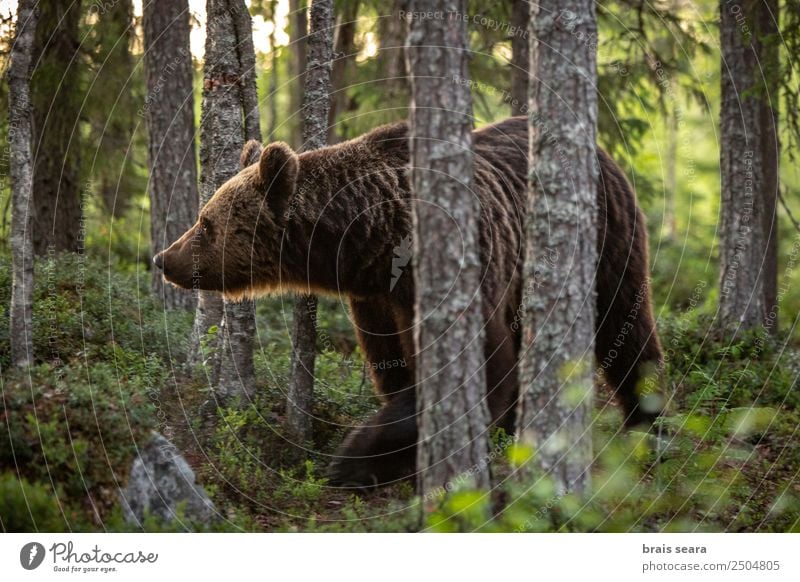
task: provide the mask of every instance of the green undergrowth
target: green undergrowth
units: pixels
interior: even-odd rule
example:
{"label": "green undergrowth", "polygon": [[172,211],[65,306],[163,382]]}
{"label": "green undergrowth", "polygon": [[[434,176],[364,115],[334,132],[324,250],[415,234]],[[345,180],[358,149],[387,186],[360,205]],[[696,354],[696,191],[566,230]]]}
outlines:
{"label": "green undergrowth", "polygon": [[[754,332],[723,341],[713,328],[708,300],[687,303],[661,314],[659,328],[666,359],[662,378],[668,409],[651,433],[621,431],[621,413],[601,385],[593,424],[594,458],[590,492],[584,497],[560,491],[536,469],[536,453],[499,434],[494,440],[493,489],[490,493],[458,488],[434,507],[424,507],[410,482],[363,494],[331,488],[324,472],[343,436],[378,407],[344,305],[322,298],[318,313],[318,358],[312,442],[294,447],[284,433],[287,377],[290,365],[292,301],[278,298],[261,300],[257,307],[256,389],[252,400],[216,404],[204,374],[190,374],[184,365],[193,314],[165,312],[150,298],[148,273],[115,267],[105,259],[69,256],[37,264],[33,341],[37,361],[30,370],[10,371],[7,335],[0,340],[3,435],[0,439],[0,525],[4,531],[127,531],[118,503],[118,490],[126,481],[131,461],[152,430],[159,431],[179,445],[222,516],[210,529],[217,531],[308,531],[331,532],[386,531],[797,531],[800,527],[800,453],[798,449],[800,353],[791,342]],[[189,522],[162,525],[149,518],[143,526],[148,532],[209,529]],[[10,292],[7,258],[0,258],[0,304],[8,306]],[[8,313],[0,313],[0,334],[8,334]]]}

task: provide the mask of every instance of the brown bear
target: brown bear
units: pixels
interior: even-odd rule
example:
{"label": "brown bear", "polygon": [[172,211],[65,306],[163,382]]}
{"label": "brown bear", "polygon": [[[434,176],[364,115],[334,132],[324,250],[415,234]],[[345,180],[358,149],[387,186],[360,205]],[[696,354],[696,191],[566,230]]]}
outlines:
{"label": "brown bear", "polygon": [[[153,260],[168,281],[180,287],[220,291],[232,299],[285,291],[336,295],[347,298],[357,337],[383,405],[378,414],[348,435],[328,471],[331,484],[360,487],[389,483],[415,474],[417,428],[415,400],[414,279],[405,251],[412,230],[408,130],[404,122],[378,128],[354,140],[298,155],[283,142],[264,147],[252,140],[242,152],[243,170],[220,188],[202,210],[195,226]],[[522,296],[523,227],[526,207],[527,119],[518,116],[474,131],[474,188],[481,201],[480,248],[484,271],[481,286],[484,316],[488,406],[495,425],[512,432],[518,393],[516,365],[520,344],[519,308]],[[628,426],[651,420],[652,413],[641,408],[636,390],[645,364],[660,365],[661,353],[650,305],[647,237],[643,218],[626,177],[609,156],[598,147],[600,174],[598,193],[599,216],[596,357],[622,405]]]}

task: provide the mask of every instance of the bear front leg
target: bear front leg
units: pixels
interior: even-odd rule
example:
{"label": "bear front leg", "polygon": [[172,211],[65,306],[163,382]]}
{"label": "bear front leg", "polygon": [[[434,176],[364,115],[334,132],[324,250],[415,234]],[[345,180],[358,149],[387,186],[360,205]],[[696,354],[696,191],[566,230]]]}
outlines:
{"label": "bear front leg", "polygon": [[385,296],[367,299],[350,299],[351,316],[358,342],[366,361],[377,394],[390,401],[394,396],[407,392],[413,392],[415,381],[413,350],[408,353],[404,346],[408,332],[399,330],[394,318],[395,308]]}

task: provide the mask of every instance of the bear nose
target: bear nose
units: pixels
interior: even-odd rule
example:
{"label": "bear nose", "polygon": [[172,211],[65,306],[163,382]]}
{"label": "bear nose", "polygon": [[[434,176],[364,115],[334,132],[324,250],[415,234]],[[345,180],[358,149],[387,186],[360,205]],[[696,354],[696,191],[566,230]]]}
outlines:
{"label": "bear nose", "polygon": [[155,266],[159,269],[163,270],[163,263],[164,259],[163,258],[164,252],[162,251],[153,257],[153,262]]}

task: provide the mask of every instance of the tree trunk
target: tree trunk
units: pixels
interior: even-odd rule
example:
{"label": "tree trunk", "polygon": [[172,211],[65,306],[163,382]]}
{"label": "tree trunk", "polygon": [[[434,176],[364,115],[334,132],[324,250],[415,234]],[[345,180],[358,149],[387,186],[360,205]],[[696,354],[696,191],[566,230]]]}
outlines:
{"label": "tree trunk", "polygon": [[765,214],[769,212],[765,204],[766,169],[763,158],[764,128],[768,103],[759,93],[762,82],[760,45],[755,34],[757,7],[763,0],[747,0],[739,5],[722,0],[720,4],[721,18],[721,80],[720,165],[721,177],[720,276],[719,323],[726,329],[752,329],[764,324],[768,307],[765,303],[765,262],[768,238]]}
{"label": "tree trunk", "polygon": [[329,117],[328,142],[330,144],[346,139],[347,132],[339,119],[348,107],[348,89],[356,56],[355,37],[359,4],[359,0],[348,0],[338,17],[334,35],[334,58],[331,85],[333,92]]}
{"label": "tree trunk", "polygon": [[20,0],[18,6],[15,38],[10,50],[10,62],[8,72],[9,103],[8,136],[10,151],[10,166],[12,209],[11,247],[12,253],[12,288],[10,312],[10,333],[11,365],[28,368],[33,364],[32,321],[33,288],[34,280],[32,214],[32,140],[33,136],[30,87],[32,57],[38,17],[35,0]]}
{"label": "tree trunk", "polygon": [[290,47],[292,80],[290,134],[291,132],[291,145],[296,149],[301,148],[304,131],[301,110],[304,101],[303,90],[305,86],[305,76],[307,56],[308,34],[307,7],[306,0],[289,0],[290,12],[289,16],[290,32]]}
{"label": "tree trunk", "polygon": [[[207,34],[205,51],[200,151],[201,174],[200,181],[201,208],[211,198],[216,190],[239,171],[239,158],[246,138],[260,139],[254,69],[252,34],[250,19],[244,0],[207,0]],[[193,362],[206,364],[209,369],[210,382],[217,387],[215,395],[224,400],[233,396],[250,394],[254,381],[252,357],[252,337],[255,331],[254,310],[251,302],[234,305],[224,305],[221,295],[215,292],[200,291],[193,334]],[[215,325],[219,331],[212,343],[204,348],[202,339]]]}
{"label": "tree trunk", "polygon": [[378,31],[380,74],[379,85],[382,95],[382,107],[387,110],[389,120],[395,121],[406,118],[405,110],[408,105],[410,97],[409,79],[407,75],[405,47],[407,30],[407,23],[400,15],[409,11],[411,0],[391,0],[391,11],[381,7],[378,12],[379,20]]}
{"label": "tree trunk", "polygon": [[512,0],[512,12],[511,23],[513,32],[511,40],[512,48],[511,77],[511,112],[512,116],[524,115],[527,111],[528,93],[528,80],[529,54],[528,31],[530,16],[530,0]]}
{"label": "tree trunk", "polygon": [[[150,179],[148,187],[150,206],[152,255],[167,247],[194,224],[198,211],[197,169],[195,154],[193,81],[192,57],[189,49],[190,19],[188,0],[148,0],[143,7],[144,48],[147,95],[142,111],[146,119],[148,130]],[[165,283],[160,271],[152,270],[152,288],[155,296],[162,298],[166,309],[194,309],[196,301],[193,295]]]}
{"label": "tree trunk", "polygon": [[[778,242],[779,238],[777,213],[780,167],[779,167],[781,147],[778,127],[779,121],[779,84],[781,72],[779,35],[779,8],[777,0],[762,0],[758,5],[758,29],[763,92],[761,107],[761,146],[764,171],[763,203],[764,207],[764,229],[767,240],[764,261],[764,300],[767,313],[766,328],[770,333],[777,333],[779,324],[778,317],[777,281],[778,273]],[[764,39],[771,35],[772,39]]]}
{"label": "tree trunk", "polygon": [[[246,299],[236,303],[224,302],[225,311],[221,328],[223,341],[220,364],[220,375],[218,385],[218,393],[224,398],[243,395],[250,397],[254,389],[255,375],[253,360],[253,342],[256,335],[255,306],[253,301]],[[256,81],[255,56],[252,35],[252,20],[243,0],[228,0],[233,13],[239,58],[239,80],[241,96],[242,113],[244,117],[244,140],[238,146],[237,152],[241,152],[244,142],[253,139],[261,142],[260,119]]]}
{"label": "tree trunk", "polygon": [[521,396],[518,429],[521,442],[535,448],[537,465],[552,477],[559,493],[588,494],[590,482],[591,444],[590,420],[593,397],[593,370],[595,317],[595,270],[597,262],[597,209],[598,163],[596,149],[597,98],[596,91],[596,48],[583,39],[596,38],[595,4],[590,0],[549,0],[531,4],[530,40],[529,141],[529,191],[526,221],[526,251],[523,289],[536,288],[536,293],[523,296],[523,330],[520,363]]}
{"label": "tree trunk", "polygon": [[[333,0],[312,0],[310,12],[310,29],[308,47],[308,59],[305,74],[303,117],[303,149],[307,151],[325,146],[330,106],[331,73],[333,53],[332,27],[333,23]],[[317,299],[310,294],[296,299],[294,309],[294,327],[292,368],[288,392],[287,419],[289,434],[296,444],[302,445],[311,439],[311,408],[313,401],[314,373],[316,350],[316,323]]]}
{"label": "tree trunk", "polygon": [[[677,167],[678,125],[678,105],[674,101],[670,106],[667,115],[667,138],[665,162],[665,177],[664,181],[665,191],[665,203],[664,222],[667,228],[666,236],[669,241],[675,241],[677,230],[675,203],[677,196],[677,177],[676,173]],[[673,91],[677,91],[678,87],[674,77],[669,80]]]}
{"label": "tree trunk", "polygon": [[59,251],[81,252],[83,248],[83,239],[81,235],[82,195],[80,180],[80,115],[83,98],[80,80],[81,74],[78,36],[81,6],[80,0],[51,0],[39,4],[39,14],[35,45],[34,70],[31,82],[31,96],[33,107],[34,147],[33,197],[34,218],[34,252],[39,256]]}
{"label": "tree trunk", "polygon": [[118,0],[103,10],[90,7],[90,13],[96,16],[97,21],[92,27],[96,47],[92,51],[90,69],[94,74],[90,79],[88,93],[82,115],[89,119],[92,164],[91,173],[99,200],[107,216],[118,218],[125,214],[133,197],[138,193],[137,175],[134,165],[133,154],[138,144],[135,136],[137,104],[136,83],[138,76],[134,71],[135,66],[130,50],[131,42],[135,35],[132,0]]}
{"label": "tree trunk", "polygon": [[[487,428],[489,416],[486,400],[483,321],[480,285],[482,268],[478,246],[480,203],[471,190],[473,171],[472,136],[472,104],[469,84],[452,82],[453,76],[469,79],[467,22],[459,18],[415,19],[410,22],[407,51],[412,90],[410,125],[411,177],[414,205],[415,344],[418,355],[417,372],[418,447],[417,460],[419,493],[432,506],[437,500],[436,491],[450,490],[449,485],[466,482],[467,486],[488,490],[490,486]],[[467,13],[466,0],[458,2],[413,0],[410,9]]]}
{"label": "tree trunk", "polygon": [[273,25],[270,31],[269,39],[271,68],[269,79],[268,104],[269,108],[269,123],[267,137],[267,142],[275,141],[276,137],[275,135],[277,127],[277,99],[279,80],[279,65],[278,52],[276,46],[276,18],[277,0],[271,0],[270,5],[270,13]]}

